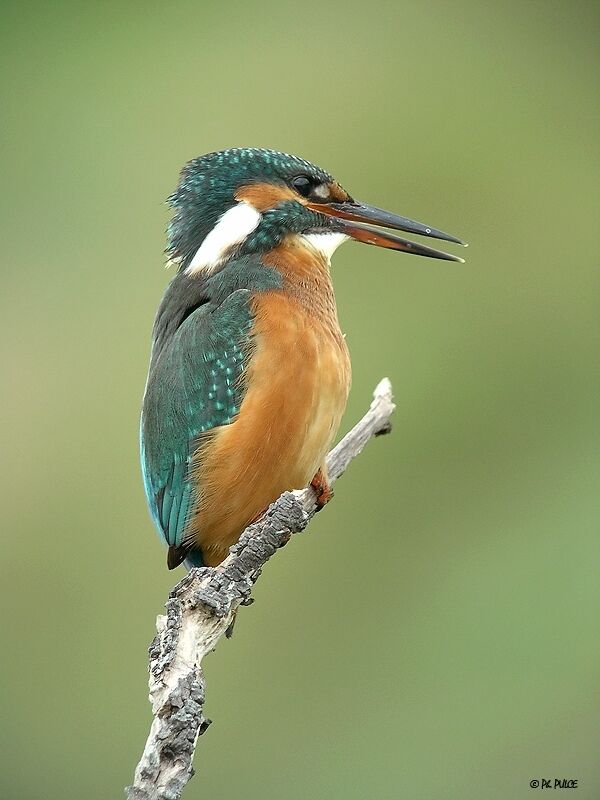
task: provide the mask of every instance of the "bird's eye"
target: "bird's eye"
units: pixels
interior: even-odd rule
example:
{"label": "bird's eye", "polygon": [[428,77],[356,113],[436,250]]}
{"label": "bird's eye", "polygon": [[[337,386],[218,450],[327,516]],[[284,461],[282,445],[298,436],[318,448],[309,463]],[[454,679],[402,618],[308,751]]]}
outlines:
{"label": "bird's eye", "polygon": [[300,195],[304,197],[308,197],[311,193],[313,186],[311,179],[304,175],[300,175],[293,178],[291,182],[293,187]]}

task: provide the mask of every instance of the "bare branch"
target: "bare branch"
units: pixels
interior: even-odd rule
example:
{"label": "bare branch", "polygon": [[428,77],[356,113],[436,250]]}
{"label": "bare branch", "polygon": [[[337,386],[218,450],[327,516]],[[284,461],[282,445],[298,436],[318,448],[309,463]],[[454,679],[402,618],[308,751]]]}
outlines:
{"label": "bare branch", "polygon": [[[210,721],[204,715],[205,684],[201,664],[203,657],[215,647],[220,637],[227,633],[239,605],[251,603],[250,593],[263,565],[292,534],[303,530],[317,510],[314,490],[307,488],[300,491],[284,493],[267,511],[261,519],[246,529],[223,563],[215,568],[192,569],[173,589],[166,604],[166,614],[157,618],[157,634],[150,647],[150,700],[154,717],[146,744],[135,774],[133,785],[126,789],[128,800],[179,800],[185,786],[193,774],[192,761],[198,738],[208,728]],[[391,431],[390,418],[394,410],[391,382],[384,378],[376,387],[370,408],[363,417],[329,454],[327,461],[329,479],[332,483],[343,474],[352,459],[360,453],[370,438]]]}

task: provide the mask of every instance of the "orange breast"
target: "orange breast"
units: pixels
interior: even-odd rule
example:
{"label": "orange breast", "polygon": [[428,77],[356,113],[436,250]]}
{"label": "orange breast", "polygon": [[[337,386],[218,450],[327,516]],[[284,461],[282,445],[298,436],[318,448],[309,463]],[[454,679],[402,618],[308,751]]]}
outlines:
{"label": "orange breast", "polygon": [[[253,332],[255,347],[246,377],[246,392],[235,422],[217,430],[210,442],[201,451],[194,469],[201,494],[187,533],[194,536],[207,565],[219,564],[246,526],[284,491],[306,486],[321,466],[337,432],[347,399],[351,375],[348,351],[338,323],[332,293],[325,304],[307,302],[288,285],[285,289],[258,294],[253,301],[255,317]],[[331,291],[327,272],[327,285],[322,291]]]}

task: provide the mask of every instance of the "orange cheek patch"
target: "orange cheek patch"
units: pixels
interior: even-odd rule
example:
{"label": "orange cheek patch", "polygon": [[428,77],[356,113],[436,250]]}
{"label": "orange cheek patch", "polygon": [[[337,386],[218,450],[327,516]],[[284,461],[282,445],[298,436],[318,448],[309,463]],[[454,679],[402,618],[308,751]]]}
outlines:
{"label": "orange cheek patch", "polygon": [[303,201],[292,189],[285,186],[280,186],[262,183],[257,183],[240,187],[235,194],[236,200],[249,203],[258,211],[262,213],[277,206],[282,202],[290,200]]}
{"label": "orange cheek patch", "polygon": [[347,192],[336,182],[331,182],[328,186],[330,193],[329,202],[337,202],[339,203],[348,201],[350,198]]}

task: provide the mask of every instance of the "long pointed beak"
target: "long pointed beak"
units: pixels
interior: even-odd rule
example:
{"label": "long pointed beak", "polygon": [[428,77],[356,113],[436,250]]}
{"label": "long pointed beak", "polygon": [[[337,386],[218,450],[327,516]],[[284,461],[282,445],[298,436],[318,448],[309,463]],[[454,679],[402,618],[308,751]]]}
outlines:
{"label": "long pointed beak", "polygon": [[391,213],[373,206],[351,201],[340,203],[306,203],[311,210],[335,218],[336,229],[358,241],[377,246],[424,256],[464,263],[464,259],[399,237],[385,231],[373,229],[370,225],[375,225],[457,243],[466,246],[464,242],[456,237],[431,227]]}

